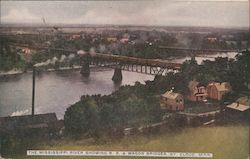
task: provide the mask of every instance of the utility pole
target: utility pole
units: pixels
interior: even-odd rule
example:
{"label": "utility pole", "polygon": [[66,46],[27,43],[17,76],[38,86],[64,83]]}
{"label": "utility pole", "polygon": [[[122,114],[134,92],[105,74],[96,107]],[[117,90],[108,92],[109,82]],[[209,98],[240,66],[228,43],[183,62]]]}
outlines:
{"label": "utility pole", "polygon": [[33,78],[32,91],[32,116],[34,116],[34,112],[35,100],[35,78],[36,70],[34,66],[33,68]]}

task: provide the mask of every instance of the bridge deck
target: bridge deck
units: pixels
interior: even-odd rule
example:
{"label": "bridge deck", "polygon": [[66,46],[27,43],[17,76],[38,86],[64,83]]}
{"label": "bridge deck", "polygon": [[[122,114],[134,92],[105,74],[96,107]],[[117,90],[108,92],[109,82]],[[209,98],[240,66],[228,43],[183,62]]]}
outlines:
{"label": "bridge deck", "polygon": [[181,66],[181,64],[177,63],[173,63],[166,60],[156,59],[148,59],[132,57],[124,56],[117,55],[107,54],[96,53],[94,57],[93,55],[93,58],[97,58],[104,59],[111,61],[116,61],[121,63],[119,64],[126,63],[135,64],[139,65],[143,65],[157,67],[161,67],[173,69],[179,69]]}
{"label": "bridge deck", "polygon": [[[181,65],[182,64],[177,63],[173,63],[166,60],[158,59],[148,59],[140,58],[125,56],[109,54],[95,53],[93,54],[88,54],[91,58],[100,60],[104,60],[112,62],[118,62],[122,65],[124,63],[134,64],[141,65],[149,66],[166,68],[171,69],[180,69]],[[32,46],[21,44],[10,43],[11,46],[19,47],[24,48],[28,48],[36,50],[49,50],[66,52],[73,53],[77,54],[77,50],[66,49],[56,48],[52,48],[40,46]],[[83,54],[82,56],[84,56]]]}
{"label": "bridge deck", "polygon": [[177,47],[161,46],[157,47],[160,49],[174,50],[185,51],[200,52],[222,52],[220,53],[226,52],[230,53],[231,52],[238,52],[242,50],[232,49],[209,49],[193,48]]}

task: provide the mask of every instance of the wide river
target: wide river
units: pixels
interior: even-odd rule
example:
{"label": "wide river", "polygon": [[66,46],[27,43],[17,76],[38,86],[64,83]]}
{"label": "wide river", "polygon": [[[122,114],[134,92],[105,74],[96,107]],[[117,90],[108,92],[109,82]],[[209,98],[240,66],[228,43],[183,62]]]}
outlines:
{"label": "wide river", "polygon": [[[123,77],[122,83],[119,85],[113,83],[111,79],[114,71],[112,69],[108,69],[92,68],[91,73],[89,77],[82,77],[78,70],[73,70],[50,72],[45,72],[39,73],[36,78],[35,113],[44,113],[55,112],[58,118],[62,119],[67,108],[79,100],[81,96],[87,94],[91,95],[96,94],[106,95],[111,93],[117,90],[120,85],[132,85],[137,81],[143,83],[148,80],[153,80],[154,76],[148,75],[132,72],[122,71]],[[0,117],[5,116],[31,114],[32,88],[32,73],[25,73],[18,75],[13,75],[9,77],[5,78],[0,78]],[[212,60],[215,58],[209,57],[205,58],[203,57],[199,57],[195,59],[200,63],[205,59]],[[181,63],[189,58],[173,59],[172,62],[177,62]],[[228,54],[217,54],[213,57],[220,56],[228,56]],[[231,53],[229,57],[233,58],[237,54]]]}
{"label": "wide river", "polygon": [[[96,94],[106,95],[111,93],[118,89],[120,85],[134,85],[135,82],[138,81],[142,83],[147,80],[153,80],[154,76],[150,75],[141,74],[133,72],[122,71],[123,77],[122,83],[117,85],[111,79],[114,71],[111,69],[104,69],[92,68],[91,73],[89,77],[82,77],[78,70],[73,70],[50,72],[45,72],[39,73],[36,78],[35,113],[41,113],[56,112],[58,118],[63,118],[64,113],[67,107],[76,102],[79,101],[80,97],[87,94],[91,95]],[[27,114],[31,113],[32,89],[32,73],[27,73],[23,74],[17,75],[2,79],[0,79],[0,116],[18,115]]]}

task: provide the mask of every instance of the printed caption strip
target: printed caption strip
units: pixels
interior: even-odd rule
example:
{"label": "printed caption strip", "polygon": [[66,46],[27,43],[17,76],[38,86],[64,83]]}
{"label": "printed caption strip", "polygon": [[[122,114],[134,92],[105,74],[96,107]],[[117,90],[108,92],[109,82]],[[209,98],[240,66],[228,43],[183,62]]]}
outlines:
{"label": "printed caption strip", "polygon": [[155,152],[135,151],[88,151],[68,150],[27,150],[27,155],[30,156],[101,156],[99,157],[107,156],[111,157],[112,156],[120,156],[139,157],[177,157],[175,158],[182,157],[203,158],[212,158],[214,154],[210,153],[201,153],[181,152]]}

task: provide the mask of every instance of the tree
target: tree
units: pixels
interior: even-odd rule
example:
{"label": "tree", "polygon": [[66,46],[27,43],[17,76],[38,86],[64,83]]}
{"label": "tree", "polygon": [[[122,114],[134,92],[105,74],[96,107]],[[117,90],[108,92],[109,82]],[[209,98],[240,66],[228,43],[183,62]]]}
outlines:
{"label": "tree", "polygon": [[250,82],[250,51],[248,50],[244,51],[243,51],[241,55],[237,55],[237,62],[239,70],[241,74],[240,74],[243,80],[247,87],[248,87],[248,86]]}
{"label": "tree", "polygon": [[98,138],[99,136],[99,119],[97,105],[95,101],[92,97],[88,96],[84,97],[82,97],[82,99],[78,102],[73,105],[67,109],[64,118],[65,122],[65,126],[66,132],[67,132],[74,135],[80,135],[84,134],[88,135],[92,137]]}
{"label": "tree", "polygon": [[239,95],[235,92],[230,92],[226,94],[225,94],[222,99],[221,102],[222,105],[229,104],[235,102],[239,97]]}

